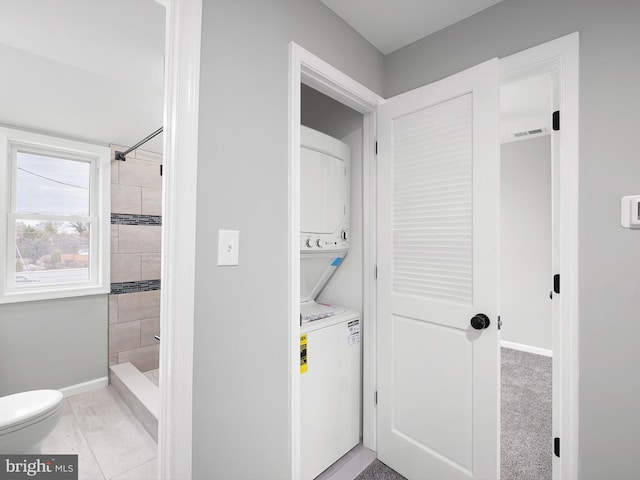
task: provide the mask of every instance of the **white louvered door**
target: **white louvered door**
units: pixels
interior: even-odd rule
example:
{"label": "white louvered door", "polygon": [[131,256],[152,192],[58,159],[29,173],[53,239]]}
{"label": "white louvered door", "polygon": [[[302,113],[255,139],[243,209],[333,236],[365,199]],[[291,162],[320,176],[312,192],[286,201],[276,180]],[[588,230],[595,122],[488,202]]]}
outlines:
{"label": "white louvered door", "polygon": [[[498,479],[499,465],[499,340],[497,325],[497,255],[499,199],[498,100],[497,60],[492,60],[440,81],[392,98],[380,107],[378,129],[378,288],[377,342],[378,364],[377,449],[379,459],[410,479]],[[488,316],[491,324],[481,331],[470,326],[471,318],[480,312]]]}

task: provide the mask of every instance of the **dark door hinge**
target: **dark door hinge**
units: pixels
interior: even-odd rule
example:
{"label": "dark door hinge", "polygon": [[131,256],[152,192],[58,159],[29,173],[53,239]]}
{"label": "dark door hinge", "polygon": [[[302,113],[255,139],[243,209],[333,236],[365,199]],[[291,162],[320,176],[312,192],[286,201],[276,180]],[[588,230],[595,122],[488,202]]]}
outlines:
{"label": "dark door hinge", "polygon": [[164,175],[163,174],[163,166],[161,163],[160,168],[160,176]]}
{"label": "dark door hinge", "polygon": [[378,153],[378,143],[376,140],[374,149],[375,151],[376,156]]}
{"label": "dark door hinge", "polygon": [[378,277],[378,269],[377,265],[375,266],[374,267],[374,278],[377,279]]}
{"label": "dark door hinge", "polygon": [[498,316],[497,319],[497,324],[498,330],[500,330],[502,326],[502,323],[501,316]]}
{"label": "dark door hinge", "polygon": [[560,111],[554,111],[552,115],[552,128],[555,132],[560,130]]}
{"label": "dark door hinge", "polygon": [[560,455],[560,439],[559,437],[555,437],[554,440],[554,453],[559,459]]}
{"label": "dark door hinge", "polygon": [[377,405],[378,401],[378,392],[376,391],[374,391],[374,404]]}
{"label": "dark door hinge", "polygon": [[553,289],[554,293],[559,294],[560,292],[560,276],[559,274],[555,274],[553,280]]}

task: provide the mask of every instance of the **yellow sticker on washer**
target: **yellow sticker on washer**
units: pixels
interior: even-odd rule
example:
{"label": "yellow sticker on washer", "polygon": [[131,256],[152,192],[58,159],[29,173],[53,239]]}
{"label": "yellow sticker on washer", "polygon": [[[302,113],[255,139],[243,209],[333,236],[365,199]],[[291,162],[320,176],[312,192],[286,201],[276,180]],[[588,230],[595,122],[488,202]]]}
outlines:
{"label": "yellow sticker on washer", "polygon": [[307,372],[307,335],[305,334],[300,336],[300,374]]}

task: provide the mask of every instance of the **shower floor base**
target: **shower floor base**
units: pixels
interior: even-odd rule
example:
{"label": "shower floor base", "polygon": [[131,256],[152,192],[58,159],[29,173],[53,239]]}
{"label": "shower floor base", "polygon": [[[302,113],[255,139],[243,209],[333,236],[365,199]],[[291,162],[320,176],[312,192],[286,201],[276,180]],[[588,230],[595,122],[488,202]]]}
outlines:
{"label": "shower floor base", "polygon": [[144,371],[144,375],[150,380],[158,387],[159,387],[159,369],[155,369],[145,372]]}
{"label": "shower floor base", "polygon": [[109,379],[113,387],[138,420],[157,443],[158,433],[158,420],[160,401],[159,388],[152,380],[129,362],[111,366],[109,370]]}

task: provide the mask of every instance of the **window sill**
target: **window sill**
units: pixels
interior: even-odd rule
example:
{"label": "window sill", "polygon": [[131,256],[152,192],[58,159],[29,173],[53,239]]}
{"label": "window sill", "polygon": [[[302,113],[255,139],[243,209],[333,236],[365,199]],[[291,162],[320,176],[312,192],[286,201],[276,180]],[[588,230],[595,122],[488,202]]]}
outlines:
{"label": "window sill", "polygon": [[110,293],[110,286],[95,286],[79,287],[75,286],[67,289],[58,288],[49,290],[42,289],[35,291],[15,291],[7,292],[2,296],[0,296],[0,304],[5,304],[25,302],[71,298],[84,296],[101,295]]}

